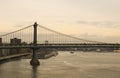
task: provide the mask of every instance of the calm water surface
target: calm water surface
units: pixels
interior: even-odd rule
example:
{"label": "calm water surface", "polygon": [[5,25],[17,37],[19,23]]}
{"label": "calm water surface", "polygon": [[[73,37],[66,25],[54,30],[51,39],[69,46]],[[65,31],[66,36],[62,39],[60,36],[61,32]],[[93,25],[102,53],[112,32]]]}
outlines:
{"label": "calm water surface", "polygon": [[90,53],[76,52],[73,54],[72,54],[68,52],[60,52],[58,56],[50,58],[51,59],[41,60],[40,59],[41,65],[37,67],[32,67],[29,63],[30,59],[23,59],[16,61],[8,62],[0,65],[0,78],[120,78],[120,53],[96,53],[94,52]]}

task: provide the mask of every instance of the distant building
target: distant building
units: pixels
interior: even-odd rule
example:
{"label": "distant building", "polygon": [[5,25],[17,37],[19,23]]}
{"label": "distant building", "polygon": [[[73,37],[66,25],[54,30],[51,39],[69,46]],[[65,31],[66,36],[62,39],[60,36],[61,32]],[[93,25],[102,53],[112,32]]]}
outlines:
{"label": "distant building", "polygon": [[[0,49],[0,57],[10,55],[22,53],[30,52],[32,50],[28,48],[22,48],[20,49]],[[21,42],[21,39],[16,38],[10,39],[10,44],[6,43],[2,43],[2,38],[0,38],[0,46],[5,45],[14,46],[23,45],[27,45],[27,43],[23,42]]]}
{"label": "distant building", "polygon": [[13,39],[11,39],[10,42],[11,45],[20,45],[21,43],[21,39],[15,38]]}
{"label": "distant building", "polygon": [[[0,46],[2,46],[2,38],[0,38]],[[2,56],[2,49],[0,49],[0,56]]]}
{"label": "distant building", "polygon": [[[14,38],[10,40],[10,44],[11,46],[14,45],[14,46],[17,45],[21,45],[21,39],[15,38]],[[10,54],[16,54],[20,53],[20,49],[11,49],[10,52]]]}
{"label": "distant building", "polygon": [[48,44],[49,43],[47,39],[45,42],[45,44]]}
{"label": "distant building", "polygon": [[[10,51],[9,49],[0,49],[0,57],[9,55]],[[2,38],[0,38],[0,46],[5,45],[7,45],[7,43],[3,43],[2,40]]]}

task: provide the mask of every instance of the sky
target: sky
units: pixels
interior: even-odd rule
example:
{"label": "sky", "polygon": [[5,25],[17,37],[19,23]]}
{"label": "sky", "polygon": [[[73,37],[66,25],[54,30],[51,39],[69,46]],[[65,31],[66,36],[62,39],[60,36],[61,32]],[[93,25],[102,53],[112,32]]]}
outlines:
{"label": "sky", "polygon": [[120,5],[120,0],[0,0],[0,32],[1,34],[13,31],[30,25],[37,21],[38,24],[43,25],[54,30],[67,34],[75,36],[80,38],[100,41],[105,42],[111,42],[120,43],[120,9],[119,11]]}

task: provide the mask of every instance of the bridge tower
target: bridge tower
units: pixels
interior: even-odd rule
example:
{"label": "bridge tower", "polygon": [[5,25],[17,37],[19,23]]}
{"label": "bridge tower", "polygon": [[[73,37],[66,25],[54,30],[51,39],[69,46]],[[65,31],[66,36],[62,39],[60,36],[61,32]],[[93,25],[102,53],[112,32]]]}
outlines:
{"label": "bridge tower", "polygon": [[30,64],[34,66],[39,65],[40,65],[40,63],[37,56],[37,50],[36,52],[37,48],[34,46],[37,46],[37,27],[38,25],[36,21],[33,26],[34,30],[34,34],[33,43],[34,48],[33,49],[33,54],[32,58],[30,62]]}

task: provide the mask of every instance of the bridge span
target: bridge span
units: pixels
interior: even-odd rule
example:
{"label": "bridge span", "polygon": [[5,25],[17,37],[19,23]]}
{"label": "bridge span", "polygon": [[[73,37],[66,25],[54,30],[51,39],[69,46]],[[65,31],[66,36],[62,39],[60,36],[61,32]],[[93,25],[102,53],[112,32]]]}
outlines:
{"label": "bridge span", "polygon": [[120,48],[120,44],[118,43],[107,43],[103,42],[95,41],[84,39],[79,38],[69,35],[61,33],[57,31],[55,31],[51,29],[50,29],[38,24],[35,22],[34,24],[18,30],[13,32],[8,33],[0,36],[0,53],[1,53],[3,48],[3,50],[6,49],[20,49],[27,48],[32,49],[33,54],[32,59],[30,62],[31,65],[38,65],[40,64],[37,57],[37,49],[56,49],[60,50],[61,48],[64,49],[68,48],[72,49],[70,48],[81,49],[86,49],[90,48],[95,49],[107,49],[118,50]]}

